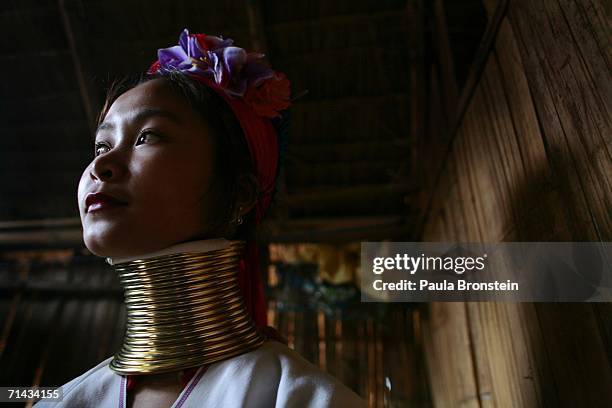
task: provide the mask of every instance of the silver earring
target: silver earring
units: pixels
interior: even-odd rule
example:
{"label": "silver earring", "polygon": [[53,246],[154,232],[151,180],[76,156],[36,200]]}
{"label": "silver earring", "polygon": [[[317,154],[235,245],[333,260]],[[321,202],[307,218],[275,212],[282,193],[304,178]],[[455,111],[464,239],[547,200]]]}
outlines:
{"label": "silver earring", "polygon": [[[244,222],[243,221],[242,215],[239,215],[235,222],[237,226],[238,225],[240,225]],[[242,206],[239,206],[239,214],[241,214],[242,210]]]}

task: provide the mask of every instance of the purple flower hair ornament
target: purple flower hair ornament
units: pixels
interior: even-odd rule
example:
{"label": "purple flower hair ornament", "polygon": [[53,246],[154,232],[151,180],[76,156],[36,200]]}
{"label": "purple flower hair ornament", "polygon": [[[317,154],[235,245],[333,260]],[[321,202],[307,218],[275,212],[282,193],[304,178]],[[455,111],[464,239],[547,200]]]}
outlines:
{"label": "purple flower hair ornament", "polygon": [[258,86],[265,81],[275,77],[275,72],[259,61],[265,56],[260,53],[249,53],[244,49],[233,45],[233,40],[205,34],[190,34],[188,30],[184,29],[179,38],[179,45],[158,50],[158,60],[149,69],[148,73],[152,74],[162,71],[178,71],[207,78],[228,95],[234,97],[244,97],[249,88]]}

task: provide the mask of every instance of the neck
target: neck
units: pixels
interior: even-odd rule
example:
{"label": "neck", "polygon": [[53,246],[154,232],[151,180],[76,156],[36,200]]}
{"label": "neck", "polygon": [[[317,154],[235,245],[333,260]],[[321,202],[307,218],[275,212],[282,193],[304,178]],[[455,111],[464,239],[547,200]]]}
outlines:
{"label": "neck", "polygon": [[124,287],[127,312],[127,329],[122,346],[110,364],[110,368],[120,374],[147,374],[171,372],[221,361],[255,349],[263,343],[263,339],[257,331],[243,302],[237,278],[239,259],[245,243],[241,241],[226,241],[227,245],[217,246],[205,252],[171,250],[164,253],[120,262],[112,262]]}

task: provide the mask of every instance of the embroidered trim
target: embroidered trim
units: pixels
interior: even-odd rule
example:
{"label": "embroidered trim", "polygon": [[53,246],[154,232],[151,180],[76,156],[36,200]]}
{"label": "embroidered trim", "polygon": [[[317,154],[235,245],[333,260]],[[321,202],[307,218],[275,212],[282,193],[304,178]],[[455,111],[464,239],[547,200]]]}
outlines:
{"label": "embroidered trim", "polygon": [[127,377],[121,376],[120,386],[119,403],[119,408],[125,408],[126,404],[125,398],[126,378]]}
{"label": "embroidered trim", "polygon": [[175,408],[181,408],[184,403],[191,393],[205,372],[207,370],[208,366],[202,366],[196,374],[192,379],[187,388],[184,390],[183,394],[180,398]]}

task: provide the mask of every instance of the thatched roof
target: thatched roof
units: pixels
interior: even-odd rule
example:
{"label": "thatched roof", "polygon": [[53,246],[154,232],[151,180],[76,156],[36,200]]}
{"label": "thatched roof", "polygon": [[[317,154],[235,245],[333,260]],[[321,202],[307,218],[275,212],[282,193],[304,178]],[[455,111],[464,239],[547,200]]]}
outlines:
{"label": "thatched roof", "polygon": [[[414,1],[253,1],[235,0],[212,2],[30,1],[0,5],[0,54],[2,77],[0,88],[0,221],[77,218],[76,189],[81,172],[92,157],[92,124],[111,80],[125,75],[144,71],[155,58],[157,48],[173,45],[184,26],[195,32],[204,32],[232,38],[243,47],[266,52],[273,67],[289,74],[294,95],[308,89],[308,94],[294,104],[284,189],[271,231],[279,239],[317,240],[330,236],[325,232],[317,235],[315,228],[362,225],[389,230],[393,238],[410,234],[410,217],[420,209],[410,206],[420,181],[411,172],[417,135],[411,133],[411,67],[423,59],[425,44],[414,44],[413,28],[424,15],[415,11]],[[367,237],[367,233],[347,235],[352,238]],[[431,29],[421,21],[423,31]],[[464,7],[457,12],[469,14]]]}

